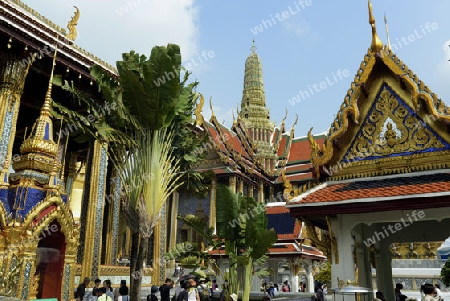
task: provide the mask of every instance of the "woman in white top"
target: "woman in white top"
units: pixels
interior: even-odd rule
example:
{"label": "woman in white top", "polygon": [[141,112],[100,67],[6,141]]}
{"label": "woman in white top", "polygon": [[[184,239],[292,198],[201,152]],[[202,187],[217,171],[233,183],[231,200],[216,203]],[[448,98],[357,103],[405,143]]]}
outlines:
{"label": "woman in white top", "polygon": [[196,282],[194,279],[190,279],[188,280],[189,286],[189,288],[187,288],[188,294],[188,301],[200,301],[200,297],[198,291],[196,287]]}

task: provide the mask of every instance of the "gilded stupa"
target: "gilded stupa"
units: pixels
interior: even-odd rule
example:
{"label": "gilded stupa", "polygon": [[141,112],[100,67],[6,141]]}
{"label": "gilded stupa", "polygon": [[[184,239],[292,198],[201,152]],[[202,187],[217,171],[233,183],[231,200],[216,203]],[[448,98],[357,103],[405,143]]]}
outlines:
{"label": "gilded stupa", "polygon": [[256,48],[254,40],[253,41],[250,55],[246,58],[245,66],[244,85],[241,106],[241,110],[238,117],[244,121],[249,135],[255,144],[256,150],[256,159],[258,160],[260,167],[269,173],[273,172],[278,157],[274,148],[271,142],[271,138],[274,131],[275,125],[270,120],[270,112],[266,105],[266,101],[263,78],[262,65],[261,60],[256,52]]}

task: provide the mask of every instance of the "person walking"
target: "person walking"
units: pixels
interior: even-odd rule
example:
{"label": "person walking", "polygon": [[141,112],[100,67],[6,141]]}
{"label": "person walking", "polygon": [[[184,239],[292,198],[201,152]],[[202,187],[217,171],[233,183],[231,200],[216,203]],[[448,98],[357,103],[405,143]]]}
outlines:
{"label": "person walking", "polygon": [[121,286],[119,289],[119,294],[118,301],[130,301],[128,293],[129,293],[129,290],[127,286],[125,285],[126,286]]}
{"label": "person walking", "polygon": [[147,301],[158,301],[158,299],[156,295],[156,292],[157,294],[159,290],[157,286],[153,285],[151,288],[151,295],[150,293],[147,297]]}
{"label": "person walking", "polygon": [[90,278],[86,277],[85,276],[83,283],[79,284],[79,285],[75,294],[75,298],[79,301],[82,301],[84,297],[86,290],[90,283]]}
{"label": "person walking", "polygon": [[165,283],[159,287],[160,297],[161,295],[161,301],[170,301],[170,292],[173,287],[173,283],[172,279],[168,278],[166,278]]}
{"label": "person walking", "polygon": [[112,287],[111,286],[111,280],[107,279],[108,280],[103,281],[103,286],[106,290],[106,295],[110,297],[113,301],[114,300],[114,296]]}
{"label": "person walking", "polygon": [[103,287],[100,287],[97,292],[98,296],[97,301],[113,301],[113,297],[111,297],[105,293],[107,293],[107,288]]}
{"label": "person walking", "polygon": [[128,287],[126,285],[126,280],[121,280],[120,286],[114,289],[113,293],[114,295],[114,301],[118,301],[118,299],[120,295],[120,290],[122,287],[126,287],[128,291]]}

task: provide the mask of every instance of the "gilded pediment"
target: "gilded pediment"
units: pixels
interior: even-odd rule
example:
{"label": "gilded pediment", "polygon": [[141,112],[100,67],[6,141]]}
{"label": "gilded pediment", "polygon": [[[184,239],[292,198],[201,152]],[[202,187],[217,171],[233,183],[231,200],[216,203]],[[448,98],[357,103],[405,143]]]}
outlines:
{"label": "gilded pediment", "polygon": [[450,141],[440,135],[437,125],[440,121],[433,114],[418,114],[407,101],[403,99],[386,83],[382,83],[374,99],[347,148],[343,150],[341,157],[336,164],[331,164],[326,167],[326,172],[335,179],[341,179],[365,176],[409,172],[416,170],[423,170],[448,167],[450,159]]}
{"label": "gilded pediment", "polygon": [[346,162],[375,159],[396,156],[401,156],[427,152],[435,152],[439,151],[450,150],[450,144],[441,137],[429,126],[428,122],[430,117],[424,119],[417,115],[414,110],[410,107],[386,84],[383,84],[370,110],[342,161]]}

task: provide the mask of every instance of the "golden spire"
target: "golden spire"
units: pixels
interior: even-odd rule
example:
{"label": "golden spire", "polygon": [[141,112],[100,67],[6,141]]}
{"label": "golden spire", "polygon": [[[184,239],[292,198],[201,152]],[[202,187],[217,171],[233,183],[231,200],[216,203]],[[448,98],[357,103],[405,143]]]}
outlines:
{"label": "golden spire", "polygon": [[389,35],[388,28],[387,19],[386,15],[384,15],[384,19],[386,31],[387,40],[388,44],[387,46],[390,51],[391,47]]}
{"label": "golden spire", "polygon": [[56,64],[57,47],[57,43],[55,46],[54,54],[52,62],[52,66],[50,76],[48,87],[45,97],[44,103],[41,109],[41,117],[44,116],[50,116],[50,112],[51,100],[52,102],[51,96],[53,84],[54,69]]}
{"label": "golden spire", "polygon": [[375,52],[379,52],[382,48],[383,46],[382,42],[378,36],[376,30],[375,23],[375,19],[372,12],[372,5],[370,0],[368,1],[369,17],[369,24],[371,25],[372,29],[372,35],[371,50]]}
{"label": "golden spire", "polygon": [[56,46],[53,58],[48,88],[46,93],[44,103],[40,111],[40,115],[35,122],[28,138],[24,140],[20,148],[21,155],[19,160],[13,164],[13,168],[17,171],[25,169],[38,170],[49,173],[60,168],[60,164],[54,161],[57,158],[58,146],[53,139],[53,124],[50,115],[51,98],[53,78],[54,70],[56,63],[57,48]]}

